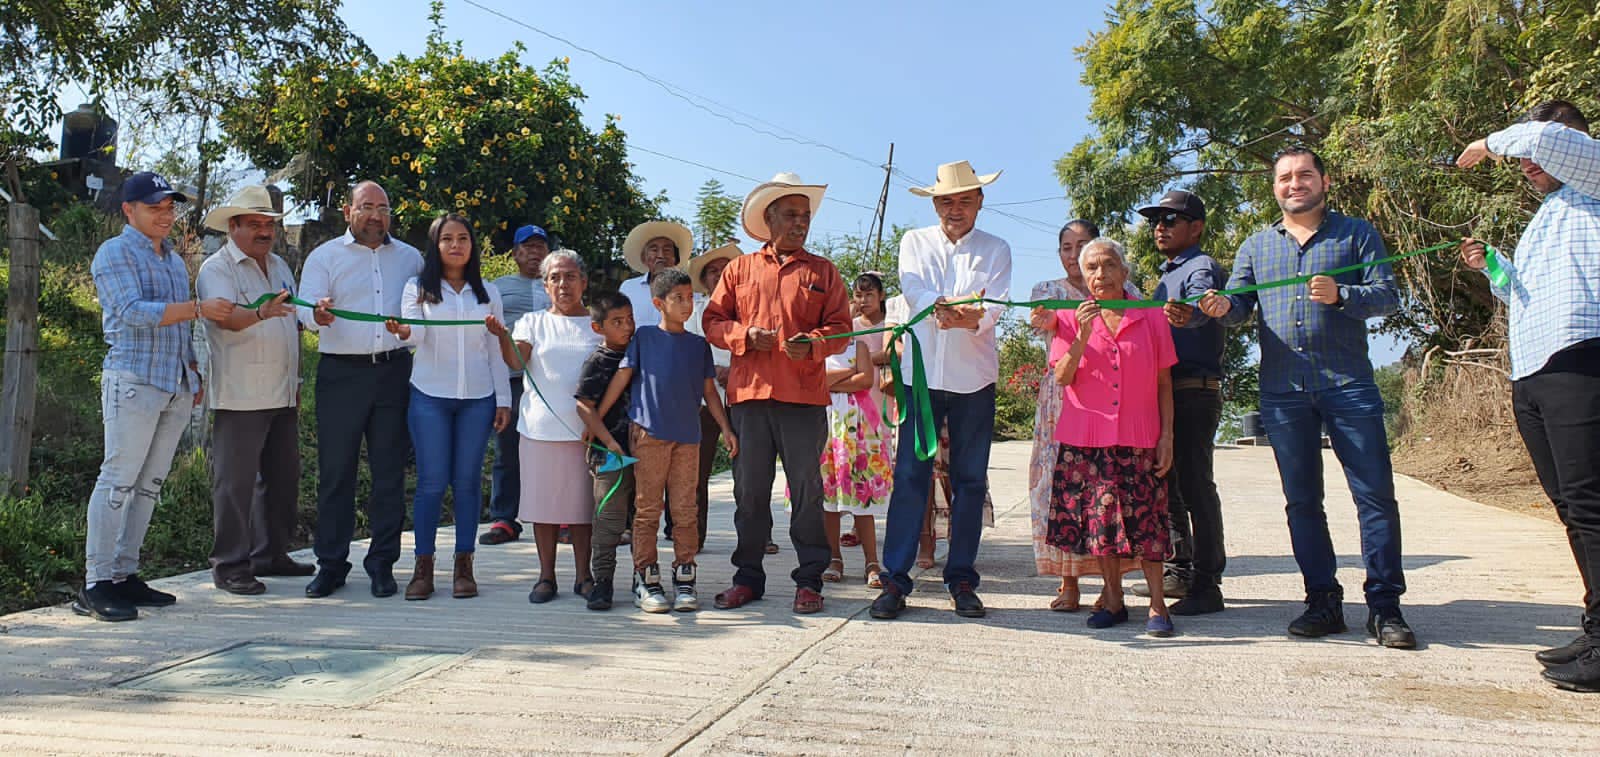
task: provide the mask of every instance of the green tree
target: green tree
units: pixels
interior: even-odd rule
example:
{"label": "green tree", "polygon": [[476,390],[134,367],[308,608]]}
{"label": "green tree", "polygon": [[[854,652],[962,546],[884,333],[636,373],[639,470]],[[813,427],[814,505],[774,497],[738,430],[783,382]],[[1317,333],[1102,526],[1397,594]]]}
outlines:
{"label": "green tree", "polygon": [[520,63],[521,45],[495,59],[481,60],[465,57],[461,43],[445,41],[439,7],[435,5],[435,26],[420,57],[400,56],[385,62],[366,56],[339,66],[307,65],[267,72],[254,83],[251,97],[222,116],[229,139],[259,166],[288,167],[293,196],[325,208],[338,206],[349,184],[366,179],[378,181],[390,194],[398,229],[420,230],[442,211],[463,212],[493,242],[505,246],[518,223],[539,223],[592,262],[607,260],[631,227],[655,216],[660,198],[646,198],[627,161],[625,136],[612,115],[597,132],[583,125],[578,106],[585,96],[568,75],[567,60],[555,60],[540,71]]}
{"label": "green tree", "polygon": [[892,297],[900,291],[897,264],[901,237],[912,228],[896,224],[890,227],[887,237],[880,246],[875,240],[856,235],[848,235],[826,238],[814,244],[816,253],[833,261],[847,285],[853,285],[855,279],[863,272],[874,271],[883,274],[886,292]]}
{"label": "green tree", "polygon": [[726,192],[721,182],[715,179],[708,179],[701,187],[697,196],[695,219],[695,235],[704,250],[712,249],[736,240],[738,218],[742,207],[739,199]]}

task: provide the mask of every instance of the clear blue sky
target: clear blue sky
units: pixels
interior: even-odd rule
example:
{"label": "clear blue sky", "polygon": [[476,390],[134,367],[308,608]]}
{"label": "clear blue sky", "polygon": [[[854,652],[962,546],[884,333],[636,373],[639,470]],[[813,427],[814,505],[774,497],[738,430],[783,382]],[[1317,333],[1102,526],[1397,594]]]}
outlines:
{"label": "clear blue sky", "polygon": [[[671,214],[692,219],[695,193],[707,178],[716,178],[741,199],[755,182],[656,155],[649,150],[762,181],[779,171],[794,171],[808,181],[831,185],[813,224],[813,237],[864,232],[883,182],[882,164],[893,141],[896,167],[930,184],[937,164],[966,158],[981,173],[1005,171],[988,192],[980,226],[1010,241],[1015,258],[1013,294],[1026,295],[1034,282],[1060,276],[1053,229],[1068,219],[1070,209],[1053,171],[1053,162],[1086,135],[1089,98],[1073,50],[1105,23],[1104,4],[1080,1],[1007,3],[864,1],[780,5],[757,2],[623,2],[617,0],[547,3],[477,0],[481,4],[721,104],[705,106],[760,129],[779,132],[734,110],[863,160],[753,131],[706,112],[634,73],[459,0],[446,0],[447,36],[462,40],[466,55],[496,57],[520,40],[528,64],[541,67],[552,58],[571,57],[571,75],[589,97],[583,108],[587,122],[598,125],[606,112],[619,115],[646,191],[666,190]],[[427,0],[347,0],[341,15],[380,57],[421,52],[429,29]],[[889,194],[888,223],[921,226],[935,222],[929,201],[909,194],[906,181],[896,177]],[[1374,339],[1374,362],[1389,363],[1400,353],[1388,338]],[[1029,220],[1006,218],[999,209]]]}

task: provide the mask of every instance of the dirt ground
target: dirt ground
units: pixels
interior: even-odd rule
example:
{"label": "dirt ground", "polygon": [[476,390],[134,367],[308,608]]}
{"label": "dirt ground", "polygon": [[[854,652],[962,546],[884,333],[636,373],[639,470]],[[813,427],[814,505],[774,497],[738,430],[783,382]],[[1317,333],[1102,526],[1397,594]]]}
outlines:
{"label": "dirt ground", "polygon": [[1488,422],[1475,433],[1456,431],[1426,435],[1410,434],[1393,451],[1393,460],[1396,471],[1467,499],[1556,521],[1555,511],[1539,485],[1525,447],[1513,428]]}

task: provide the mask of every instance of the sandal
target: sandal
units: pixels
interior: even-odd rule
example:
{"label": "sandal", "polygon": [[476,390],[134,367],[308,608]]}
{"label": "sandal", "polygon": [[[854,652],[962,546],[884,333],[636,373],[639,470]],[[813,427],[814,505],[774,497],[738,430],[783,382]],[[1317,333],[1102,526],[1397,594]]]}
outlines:
{"label": "sandal", "polygon": [[[1060,589],[1055,599],[1050,602],[1049,609],[1056,612],[1076,612],[1080,610],[1080,590],[1076,585]],[[1099,603],[1097,600],[1097,609]]]}
{"label": "sandal", "polygon": [[883,587],[881,576],[881,566],[876,562],[871,562],[866,565],[865,570],[865,578],[866,586],[870,588],[879,589]]}
{"label": "sandal", "polygon": [[780,550],[776,542],[769,540],[765,546],[765,554],[778,554]]}
{"label": "sandal", "polygon": [[[821,574],[821,580],[825,582],[831,582],[836,583],[842,581],[844,565],[842,559],[830,559],[828,566]],[[834,566],[838,565],[837,570]]]}

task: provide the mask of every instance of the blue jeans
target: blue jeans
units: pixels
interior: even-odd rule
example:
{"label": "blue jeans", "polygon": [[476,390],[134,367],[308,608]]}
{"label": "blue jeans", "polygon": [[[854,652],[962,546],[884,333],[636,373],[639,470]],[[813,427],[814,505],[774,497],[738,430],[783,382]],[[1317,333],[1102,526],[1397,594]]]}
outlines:
{"label": "blue jeans", "polygon": [[121,581],[139,570],[140,554],[158,498],[193,407],[193,395],[190,391],[167,392],[145,383],[132,373],[112,370],[102,374],[102,406],[104,425],[104,458],[87,507],[86,566],[86,587],[102,581]]}
{"label": "blue jeans", "polygon": [[473,552],[482,498],[482,465],[496,410],[494,396],[472,399],[437,398],[412,388],[408,414],[408,424],[416,456],[417,480],[414,502],[415,555],[435,554],[435,540],[446,486],[453,490],[457,553]]}
{"label": "blue jeans", "polygon": [[[953,591],[962,582],[974,589],[980,584],[975,562],[980,540],[987,487],[987,471],[994,425],[996,388],[992,384],[976,392],[964,394],[935,390],[930,391],[934,428],[948,426],[950,442],[949,476],[953,493],[949,529],[949,550],[943,575],[946,588]],[[918,460],[914,442],[922,419],[913,407],[898,434],[898,451],[883,548],[888,580],[885,589],[908,595],[914,586],[909,572],[914,563],[933,480],[933,460]]]}
{"label": "blue jeans", "polygon": [[496,435],[496,446],[491,479],[490,522],[504,523],[516,533],[520,534],[523,526],[517,521],[520,504],[520,479],[519,452],[521,436],[516,427],[516,414],[519,410],[524,387],[523,377],[520,373],[513,376],[510,383],[513,420],[505,430]]}
{"label": "blue jeans", "polygon": [[1402,564],[1400,519],[1384,425],[1384,405],[1375,382],[1356,382],[1318,392],[1261,392],[1261,412],[1281,477],[1293,550],[1308,593],[1339,590],[1336,555],[1329,534],[1324,506],[1323,468],[1320,435],[1325,426],[1334,451],[1344,470],[1359,517],[1363,559],[1368,574],[1363,586],[1367,604],[1373,609],[1397,607],[1405,586]]}

